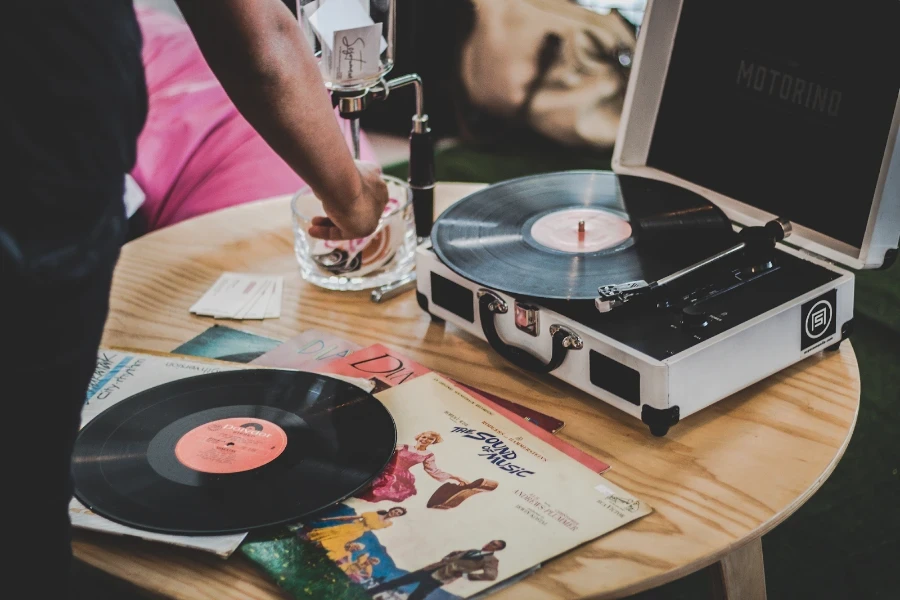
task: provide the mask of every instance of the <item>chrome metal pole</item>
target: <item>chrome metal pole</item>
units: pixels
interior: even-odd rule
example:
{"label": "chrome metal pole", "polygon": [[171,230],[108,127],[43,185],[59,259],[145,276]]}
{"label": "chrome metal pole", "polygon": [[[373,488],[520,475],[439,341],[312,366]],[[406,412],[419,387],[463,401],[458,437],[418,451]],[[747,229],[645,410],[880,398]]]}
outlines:
{"label": "chrome metal pole", "polygon": [[350,125],[350,132],[353,154],[354,158],[358,160],[361,158],[360,141],[360,122],[359,118],[349,119]]}

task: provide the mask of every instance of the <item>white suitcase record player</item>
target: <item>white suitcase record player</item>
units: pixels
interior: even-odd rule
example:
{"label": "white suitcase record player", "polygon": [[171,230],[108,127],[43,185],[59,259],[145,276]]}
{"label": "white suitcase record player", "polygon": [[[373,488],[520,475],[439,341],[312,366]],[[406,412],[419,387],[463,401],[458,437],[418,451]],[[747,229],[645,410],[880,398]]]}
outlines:
{"label": "white suitcase record player", "polygon": [[[882,15],[823,14],[800,1],[774,15],[748,3],[739,8],[706,0],[649,3],[641,28],[611,172],[591,171],[551,173],[499,183],[466,197],[441,215],[417,255],[417,295],[421,308],[488,342],[494,350],[526,371],[551,374],[645,422],[654,435],[665,435],[679,420],[814,353],[837,348],[852,330],[854,277],[849,268],[878,268],[891,263],[900,242],[900,152],[895,150],[900,109],[900,57],[892,53],[889,26],[900,18],[900,3],[884,3]],[[875,80],[863,76],[857,63],[844,56],[847,43],[834,46],[828,25],[860,33],[854,50],[894,62]]]}

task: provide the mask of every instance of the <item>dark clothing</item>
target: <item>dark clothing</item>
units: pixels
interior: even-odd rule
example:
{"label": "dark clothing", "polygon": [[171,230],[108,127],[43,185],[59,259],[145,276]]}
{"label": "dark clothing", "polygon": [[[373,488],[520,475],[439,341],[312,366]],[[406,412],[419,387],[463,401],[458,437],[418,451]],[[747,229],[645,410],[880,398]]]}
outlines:
{"label": "dark clothing", "polygon": [[141,57],[141,35],[131,0],[45,0],[41,2],[5,2],[0,25],[0,67],[5,84],[0,99],[0,148],[3,152],[4,193],[0,203],[0,227],[11,232],[36,252],[41,252],[47,240],[63,237],[68,241],[80,240],[99,220],[111,202],[121,202],[121,178],[134,165],[137,139],[147,114],[147,96]]}
{"label": "dark clothing", "polygon": [[[144,123],[147,102],[141,58],[141,37],[131,0],[48,0],[5,3],[0,21],[0,67],[5,82],[0,98],[0,150],[3,162],[3,192],[0,196],[0,313],[4,318],[2,338],[5,349],[0,369],[4,392],[4,441],[18,459],[6,461],[11,494],[16,494],[14,520],[28,529],[16,539],[13,563],[8,565],[16,580],[58,588],[67,587],[71,560],[68,506],[72,493],[69,473],[72,447],[79,428],[81,412],[107,314],[111,277],[126,229],[123,200],[124,176],[134,165],[137,137]],[[67,595],[43,590],[48,597],[63,598]]]}
{"label": "dark clothing", "polygon": [[[6,350],[0,366],[0,375],[8,397],[4,394],[4,421],[17,427],[4,427],[4,443],[15,450],[16,461],[7,461],[9,481],[17,482],[9,491],[16,495],[14,520],[28,527],[23,536],[17,537],[10,570],[29,584],[66,585],[71,562],[68,505],[72,495],[69,473],[72,447],[79,428],[81,411],[90,379],[95,369],[98,348],[107,314],[110,282],[125,227],[124,211],[120,202],[118,214],[111,214],[101,222],[98,233],[107,243],[85,254],[70,255],[68,265],[77,276],[36,277],[6,252],[0,251],[3,292],[0,296],[0,314],[4,315],[3,339]],[[58,592],[47,597],[66,598]]]}
{"label": "dark clothing", "polygon": [[492,581],[497,578],[499,561],[493,553],[480,550],[453,551],[438,562],[426,566],[421,569],[382,583],[368,590],[371,595],[390,589],[396,589],[413,584],[418,584],[406,600],[421,600],[427,597],[431,592],[464,576],[473,581]]}
{"label": "dark clothing", "polygon": [[433,577],[445,584],[450,583],[465,575],[469,579],[473,581],[488,581],[496,579],[498,572],[499,562],[492,552],[486,552],[482,550],[452,551],[440,561],[431,565],[426,566],[423,570],[431,572]]}

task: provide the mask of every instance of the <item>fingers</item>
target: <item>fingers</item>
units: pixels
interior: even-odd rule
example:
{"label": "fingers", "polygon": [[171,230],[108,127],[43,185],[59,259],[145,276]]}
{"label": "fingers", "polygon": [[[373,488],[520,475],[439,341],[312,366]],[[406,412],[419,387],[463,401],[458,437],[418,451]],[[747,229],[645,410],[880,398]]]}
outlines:
{"label": "fingers", "polygon": [[313,217],[311,226],[308,230],[309,237],[325,240],[334,240],[341,239],[341,233],[339,228],[334,224],[332,220],[326,217],[317,216]]}
{"label": "fingers", "polygon": [[313,223],[309,228],[307,232],[310,237],[323,240],[334,241],[358,240],[368,237],[369,233],[350,232],[343,229],[328,219],[322,218],[314,218]]}
{"label": "fingers", "polygon": [[312,218],[311,225],[314,227],[322,227],[324,228],[335,227],[336,225],[333,220],[328,217],[317,216]]}
{"label": "fingers", "polygon": [[308,236],[318,239],[335,241],[349,239],[337,225],[328,217],[317,216],[312,219],[311,225],[308,231]]}
{"label": "fingers", "polygon": [[345,235],[337,226],[331,225],[313,225],[307,230],[310,237],[323,240],[336,241],[354,239],[354,236]]}

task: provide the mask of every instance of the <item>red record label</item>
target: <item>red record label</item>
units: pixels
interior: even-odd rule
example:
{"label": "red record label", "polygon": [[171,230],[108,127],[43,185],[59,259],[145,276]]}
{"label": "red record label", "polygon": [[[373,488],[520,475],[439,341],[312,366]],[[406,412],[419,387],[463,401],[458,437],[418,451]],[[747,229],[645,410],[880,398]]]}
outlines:
{"label": "red record label", "polygon": [[253,418],[227,418],[209,422],[195,428],[188,432],[180,438],[175,447],[175,456],[183,465],[196,471],[215,474],[228,474],[252,470],[267,464],[279,456],[287,447],[287,436],[283,429],[270,421]]}
{"label": "red record label", "polygon": [[632,234],[631,225],[624,219],[608,211],[586,208],[577,208],[555,211],[540,218],[532,224],[531,233],[536,242],[546,247],[564,252],[585,253],[601,251],[615,246],[627,240]]}

